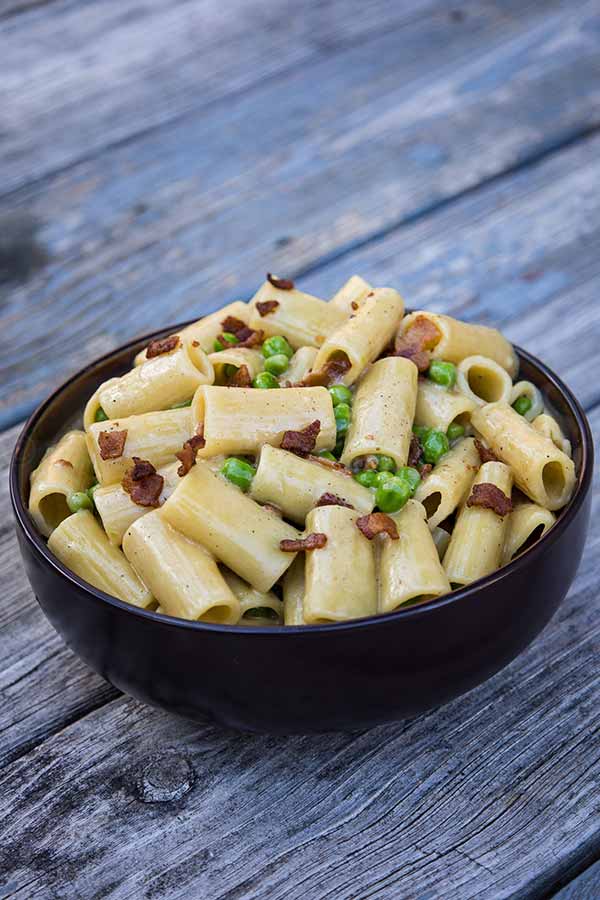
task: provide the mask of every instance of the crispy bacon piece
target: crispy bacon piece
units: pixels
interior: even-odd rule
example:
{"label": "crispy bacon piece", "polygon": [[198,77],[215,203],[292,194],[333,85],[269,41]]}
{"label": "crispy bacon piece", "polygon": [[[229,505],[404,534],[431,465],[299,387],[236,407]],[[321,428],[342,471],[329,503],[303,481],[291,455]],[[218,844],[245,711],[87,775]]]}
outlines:
{"label": "crispy bacon piece", "polygon": [[263,317],[275,311],[276,308],[280,305],[278,300],[269,300],[256,303],[256,308],[262,318]]}
{"label": "crispy bacon piece", "polygon": [[299,552],[305,550],[321,549],[327,544],[327,536],[323,533],[311,533],[304,538],[296,539],[284,539],[280,541],[280,550],[284,552]]}
{"label": "crispy bacon piece", "polygon": [[145,507],[156,507],[160,505],[159,499],[164,485],[164,478],[156,472],[155,468],[149,461],[143,460],[138,457],[133,457],[134,466],[126,472],[122,480],[122,487],[131,497],[135,504]]}
{"label": "crispy bacon piece", "polygon": [[127,435],[127,430],[119,431],[103,431],[99,433],[98,440],[98,444],[101,458],[104,460],[120,458],[123,454],[125,444]]}
{"label": "crispy bacon piece", "polygon": [[482,464],[487,462],[494,461],[498,461],[498,457],[487,447],[478,439],[475,437],[474,442],[477,450]]}
{"label": "crispy bacon piece", "polygon": [[359,306],[359,304],[355,301],[351,301],[351,305],[350,303],[351,308],[355,311],[358,310]]}
{"label": "crispy bacon piece", "polygon": [[427,463],[423,464],[419,467],[419,473],[422,480],[431,472],[433,468],[432,464]]}
{"label": "crispy bacon piece", "polygon": [[347,502],[335,494],[328,492],[324,492],[319,498],[315,506],[318,507],[322,506],[335,505],[351,509],[354,509],[353,505]]}
{"label": "crispy bacon piece", "polygon": [[440,336],[439,329],[430,320],[423,316],[417,316],[414,323],[407,332],[398,334],[395,343],[394,355],[410,359],[416,365],[419,372],[425,372],[430,366],[430,355],[428,351],[434,348]]}
{"label": "crispy bacon piece", "polygon": [[422,449],[421,444],[417,435],[413,434],[411,438],[407,463],[408,466],[412,467],[416,467],[422,454]]}
{"label": "crispy bacon piece", "polygon": [[510,497],[507,497],[496,485],[489,483],[482,483],[473,485],[471,493],[467,501],[467,507],[479,507],[492,510],[502,517],[508,515],[512,510],[512,503]]}
{"label": "crispy bacon piece", "polygon": [[185,476],[190,470],[195,463],[197,451],[205,446],[205,440],[203,434],[199,433],[194,435],[184,443],[182,450],[175,454],[182,464],[178,467],[177,474],[181,477]]}
{"label": "crispy bacon piece", "polygon": [[252,379],[247,366],[242,364],[228,382],[228,386],[235,387],[245,387],[243,388],[251,387],[252,383]]}
{"label": "crispy bacon piece", "polygon": [[280,290],[294,290],[294,281],[287,279],[281,279],[274,276],[270,273],[267,273],[267,279],[272,286]]}
{"label": "crispy bacon piece", "polygon": [[330,469],[337,471],[342,474],[352,477],[352,473],[350,469],[346,467],[343,463],[315,455],[309,453],[308,458],[309,460]]}
{"label": "crispy bacon piece", "polygon": [[264,334],[263,330],[255,330],[244,326],[244,329],[239,331],[236,335],[238,338],[238,343],[235,347],[242,348],[250,348],[262,343],[264,338]]}
{"label": "crispy bacon piece", "polygon": [[351,362],[346,358],[329,360],[322,369],[309,373],[299,382],[292,386],[298,387],[329,386],[342,378],[347,371],[351,368]]}
{"label": "crispy bacon piece", "polygon": [[280,446],[282,449],[287,450],[303,457],[308,456],[315,447],[316,441],[320,431],[320,420],[316,420],[298,431],[291,430],[285,431]]}
{"label": "crispy bacon piece", "polygon": [[247,327],[245,322],[236,317],[232,316],[228,316],[220,323],[223,331],[235,334],[239,331]]}
{"label": "crispy bacon piece", "polygon": [[364,536],[371,540],[378,534],[383,533],[387,533],[392,540],[397,540],[399,537],[396,525],[392,518],[388,515],[382,512],[375,512],[358,518],[356,521],[357,526]]}
{"label": "crispy bacon piece", "polygon": [[165,338],[153,340],[149,344],[146,351],[146,358],[150,359],[160,355],[168,353],[175,349],[179,345],[180,339],[178,335],[172,335]]}

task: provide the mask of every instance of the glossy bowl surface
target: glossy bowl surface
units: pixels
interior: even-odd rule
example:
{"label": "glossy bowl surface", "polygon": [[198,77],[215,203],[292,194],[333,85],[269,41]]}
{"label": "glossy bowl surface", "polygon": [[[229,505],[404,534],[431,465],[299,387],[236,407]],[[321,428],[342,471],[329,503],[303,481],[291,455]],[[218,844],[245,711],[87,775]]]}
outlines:
{"label": "glossy bowl surface", "polygon": [[520,349],[521,377],[534,381],[560,419],[573,447],[578,478],[575,493],[552,530],[539,542],[496,573],[437,601],[378,617],[339,624],[302,627],[258,627],[220,626],[165,618],[153,612],[136,609],[83,582],[52,556],[27,513],[29,477],[47,446],[80,420],[85,402],[102,381],[128,370],[135,355],[151,338],[177,330],[173,327],[138,339],[96,361],[69,380],[33,413],[18,439],[11,462],[10,485],[19,543],[27,574],[42,610],[66,642],[89,666],[121,690],[142,701],[198,721],[211,719],[241,730],[282,733],[361,729],[385,722],[411,717],[448,701],[480,684],[515,658],[541,631],[566,595],[580,562],[589,522],[593,460],[592,440],[585,414],[567,387],[539,361]]}

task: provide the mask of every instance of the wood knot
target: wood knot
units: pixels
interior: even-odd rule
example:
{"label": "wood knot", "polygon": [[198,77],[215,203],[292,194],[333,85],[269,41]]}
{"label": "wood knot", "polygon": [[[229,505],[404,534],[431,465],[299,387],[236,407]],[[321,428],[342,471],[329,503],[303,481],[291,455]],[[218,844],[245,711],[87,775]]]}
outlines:
{"label": "wood knot", "polygon": [[165,803],[179,800],[189,792],[195,782],[195,772],[190,762],[184,755],[172,750],[167,750],[155,754],[148,759],[136,781],[136,792],[139,800],[145,803]]}

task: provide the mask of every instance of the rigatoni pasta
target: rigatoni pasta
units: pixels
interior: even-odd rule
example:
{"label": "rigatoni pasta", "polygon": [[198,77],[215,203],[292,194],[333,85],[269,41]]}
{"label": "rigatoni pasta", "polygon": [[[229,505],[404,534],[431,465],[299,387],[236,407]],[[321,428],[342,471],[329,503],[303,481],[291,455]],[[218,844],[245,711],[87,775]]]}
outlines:
{"label": "rigatoni pasta", "polygon": [[255,629],[335,624],[427,603],[494,572],[545,535],[573,494],[576,476],[569,438],[538,387],[528,380],[518,380],[518,356],[498,330],[423,311],[404,316],[404,303],[397,290],[373,286],[355,274],[328,302],[299,290],[290,280],[270,275],[249,303],[236,301],[186,327],[150,342],[134,359],[130,370],[95,387],[83,411],[83,430],[70,431],[45,453],[31,476],[29,507],[32,519],[59,561],[92,585],[135,606],[175,619]]}

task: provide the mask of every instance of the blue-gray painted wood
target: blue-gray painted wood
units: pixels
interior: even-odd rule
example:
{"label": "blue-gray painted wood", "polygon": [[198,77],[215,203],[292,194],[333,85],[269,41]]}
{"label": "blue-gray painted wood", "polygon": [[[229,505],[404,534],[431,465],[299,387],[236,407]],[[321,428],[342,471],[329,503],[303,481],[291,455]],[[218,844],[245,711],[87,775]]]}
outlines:
{"label": "blue-gray painted wood", "polygon": [[[314,270],[328,255],[391,226],[398,229],[458,195],[598,123],[600,2],[584,4],[498,5],[473,6],[461,23],[453,22],[448,15],[425,17],[272,81],[242,97],[118,147],[20,193],[10,201],[39,221],[37,241],[49,260],[20,285],[7,285],[1,292],[6,324],[0,336],[4,390],[0,403],[0,422],[6,425],[29,408],[66,374],[135,333],[215,307],[234,296],[249,294],[266,271]],[[353,263],[348,254],[339,264],[348,273]],[[493,310],[504,307],[504,296],[494,299]],[[423,58],[428,47],[430,62],[424,75]]]}
{"label": "blue-gray painted wood", "polygon": [[592,865],[571,882],[553,896],[552,900],[598,900],[600,897],[600,860]]}

